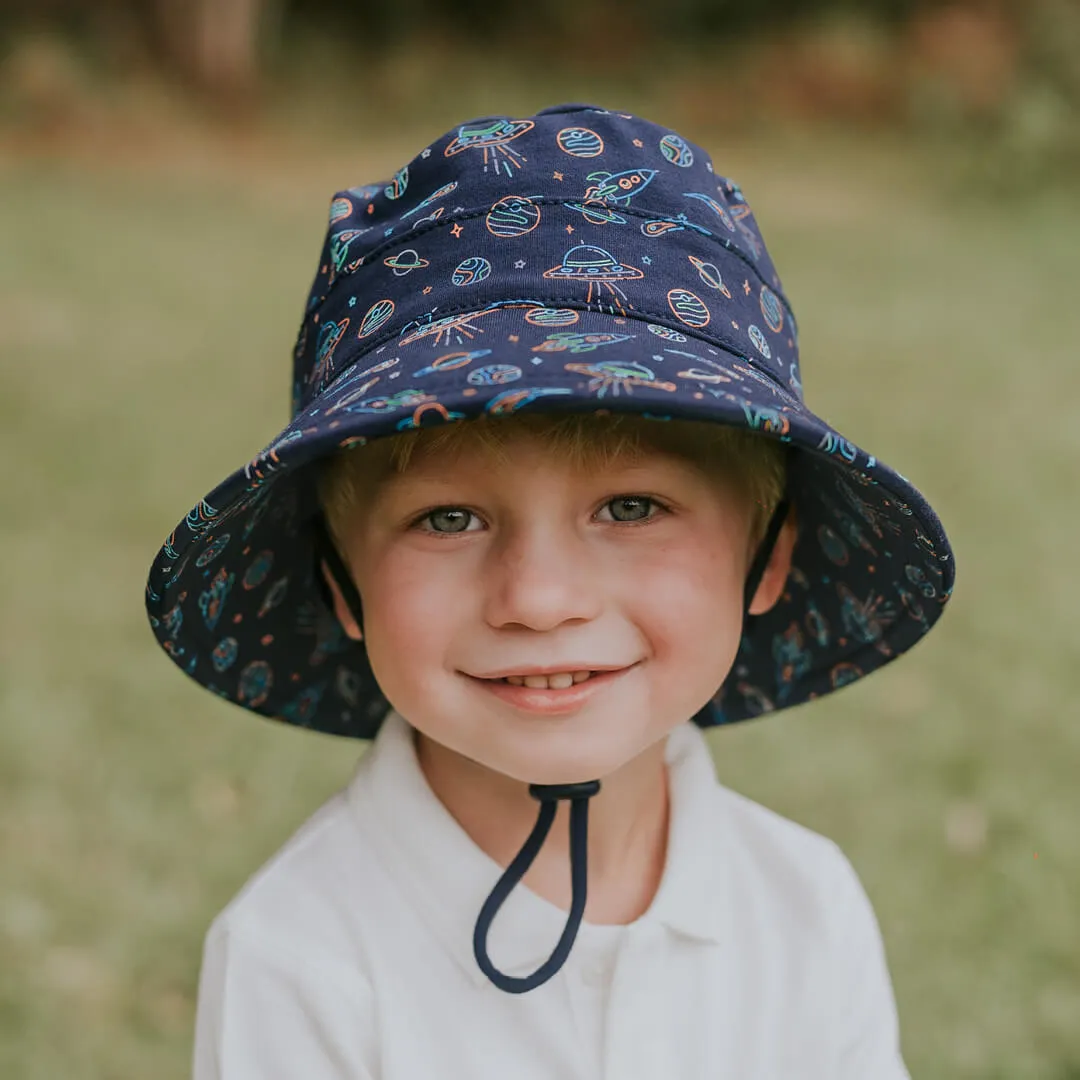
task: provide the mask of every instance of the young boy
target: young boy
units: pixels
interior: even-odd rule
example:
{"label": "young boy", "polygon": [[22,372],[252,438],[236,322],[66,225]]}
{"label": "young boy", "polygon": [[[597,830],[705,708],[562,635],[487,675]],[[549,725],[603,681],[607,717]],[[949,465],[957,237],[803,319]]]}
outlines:
{"label": "young boy", "polygon": [[156,636],[178,665],[209,689],[253,711],[318,730],[374,741],[349,786],[314,815],[215,921],[208,935],[198,1002],[195,1080],[369,1080],[642,1077],[838,1080],[904,1079],[894,1001],[876,918],[852,867],[834,843],[717,784],[702,729],[797,705],[864,676],[915,644],[937,619],[954,582],[950,548],[935,514],[907,481],[835,432],[802,403],[794,319],[746,200],[693,143],[638,117],[567,104],[522,119],[494,117],[463,124],[421,152],[388,182],[339,193],[295,355],[293,421],[267,449],[203,500],[169,538],[151,570],[147,604]]}

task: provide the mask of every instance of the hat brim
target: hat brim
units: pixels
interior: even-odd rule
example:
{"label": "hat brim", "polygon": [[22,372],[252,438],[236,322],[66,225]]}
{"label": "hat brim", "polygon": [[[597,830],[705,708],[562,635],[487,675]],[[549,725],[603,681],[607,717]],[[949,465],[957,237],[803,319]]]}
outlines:
{"label": "hat brim", "polygon": [[311,522],[316,510],[309,466],[344,447],[424,426],[513,413],[606,411],[729,424],[792,446],[791,489],[798,513],[799,535],[785,592],[773,610],[751,621],[728,679],[695,720],[702,726],[735,722],[812,699],[863,677],[911,648],[935,623],[952,590],[954,574],[950,545],[934,511],[907,480],[835,431],[787,388],[743,358],[667,327],[593,311],[510,304],[489,306],[415,331],[360,357],[338,375],[253,461],[227,478],[180,522],[153,562],[147,588],[147,608],[156,637],[180,668],[210,690],[255,712],[320,731],[360,738],[373,737],[388,710],[361,645],[344,637],[316,578]]}

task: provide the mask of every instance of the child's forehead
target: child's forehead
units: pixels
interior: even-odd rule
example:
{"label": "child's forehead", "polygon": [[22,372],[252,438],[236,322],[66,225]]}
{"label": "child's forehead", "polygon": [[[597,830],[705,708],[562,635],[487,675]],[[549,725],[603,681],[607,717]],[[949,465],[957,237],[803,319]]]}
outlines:
{"label": "child's forehead", "polygon": [[662,424],[628,416],[617,425],[577,423],[568,426],[516,424],[510,421],[469,428],[465,425],[447,437],[417,438],[405,455],[394,455],[391,448],[392,473],[399,477],[422,475],[426,477],[455,476],[477,467],[524,467],[566,474],[645,470],[652,468],[690,468],[701,454],[695,453],[695,439],[691,433],[659,430]]}

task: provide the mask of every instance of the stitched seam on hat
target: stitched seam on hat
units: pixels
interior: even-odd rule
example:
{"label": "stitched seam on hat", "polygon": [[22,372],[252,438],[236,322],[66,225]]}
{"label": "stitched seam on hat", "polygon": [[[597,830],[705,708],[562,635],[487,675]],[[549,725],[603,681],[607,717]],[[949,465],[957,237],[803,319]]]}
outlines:
{"label": "stitched seam on hat", "polygon": [[[803,408],[803,403],[767,369],[761,367],[753,357],[727,344],[717,336],[708,336],[693,332],[690,328],[674,319],[671,314],[633,306],[626,314],[618,316],[582,302],[579,296],[571,297],[551,297],[541,301],[533,298],[511,298],[492,301],[481,308],[465,303],[441,309],[440,319],[463,312],[480,312],[517,305],[548,307],[552,304],[561,304],[574,309],[604,315],[610,318],[625,318],[643,322],[651,320],[682,333],[695,340],[715,345],[730,355],[747,363],[753,370],[779,389],[787,400]],[[307,402],[304,408],[317,396],[325,394],[338,377],[354,367],[363,357],[372,355],[391,342],[393,337],[402,335],[406,328],[415,324],[414,320],[403,328],[373,339],[369,348],[339,370],[335,369],[330,376]]]}
{"label": "stitched seam on hat", "polygon": [[[764,279],[755,263],[734,246],[732,241],[711,232],[706,236],[695,227],[683,225],[708,240],[714,240],[741,261],[752,271],[759,282],[775,293],[784,306],[791,320],[797,323],[793,310],[784,292]],[[490,207],[454,214],[429,222],[419,228],[414,227],[411,236],[422,236],[437,229],[444,228],[460,221],[465,221],[487,216],[492,211]],[[672,216],[622,206],[604,201],[603,206],[644,220],[665,221],[675,221]],[[405,234],[388,238],[362,256],[361,266],[367,265],[382,254],[403,242]],[[557,205],[584,204],[584,196],[576,199],[563,199],[551,197],[540,197],[527,200],[534,205]],[[320,306],[341,282],[352,276],[357,271],[346,271],[336,276],[333,282],[319,300]]]}

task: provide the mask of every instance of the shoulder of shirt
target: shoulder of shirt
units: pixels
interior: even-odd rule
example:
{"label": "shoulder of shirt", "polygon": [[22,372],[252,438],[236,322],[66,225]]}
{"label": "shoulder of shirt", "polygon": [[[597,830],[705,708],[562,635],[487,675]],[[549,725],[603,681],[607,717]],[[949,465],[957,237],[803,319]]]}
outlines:
{"label": "shoulder of shirt", "polygon": [[777,903],[801,912],[803,917],[820,923],[833,922],[837,915],[862,899],[862,887],[855,870],[847,856],[835,841],[726,786],[717,779],[715,794],[725,828],[728,856],[739,869],[733,878],[744,883],[756,895],[764,892],[775,898]]}
{"label": "shoulder of shirt", "polygon": [[343,940],[354,939],[355,910],[374,859],[350,811],[345,790],[326,801],[245,884],[214,920],[207,934],[207,944],[228,938],[245,942],[265,953],[312,957],[323,955],[329,962],[341,956]]}

